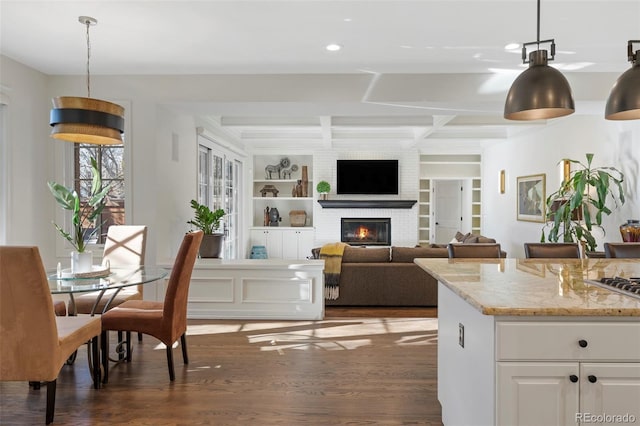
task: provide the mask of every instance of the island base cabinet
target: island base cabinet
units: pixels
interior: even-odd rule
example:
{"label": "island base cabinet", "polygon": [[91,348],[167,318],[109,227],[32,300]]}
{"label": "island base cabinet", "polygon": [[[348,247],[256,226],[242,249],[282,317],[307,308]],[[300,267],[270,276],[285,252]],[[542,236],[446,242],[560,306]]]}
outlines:
{"label": "island base cabinet", "polygon": [[499,362],[497,366],[497,425],[502,426],[525,425],[576,425],[576,414],[579,410],[579,383],[571,382],[571,377],[578,381],[579,367],[578,363],[550,363]]}
{"label": "island base cabinet", "polygon": [[497,425],[579,425],[584,424],[609,425],[640,422],[640,363],[597,363],[507,362],[499,362],[497,368]]}
{"label": "island base cabinet", "polygon": [[580,416],[581,424],[616,425],[625,424],[640,424],[640,363],[581,363],[580,368]]}

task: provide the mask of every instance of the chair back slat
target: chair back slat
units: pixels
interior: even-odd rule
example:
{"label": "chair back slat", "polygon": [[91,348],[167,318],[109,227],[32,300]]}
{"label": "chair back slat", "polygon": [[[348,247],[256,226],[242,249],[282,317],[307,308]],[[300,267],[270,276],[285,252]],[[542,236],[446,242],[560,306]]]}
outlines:
{"label": "chair back slat", "polygon": [[59,344],[58,334],[52,300],[44,267],[37,247],[25,247],[1,246],[0,254],[0,380],[32,380],[34,374],[43,381],[48,375],[48,381],[57,378],[58,372],[54,367],[49,372],[47,366],[37,354],[55,354]]}
{"label": "chair back slat", "polygon": [[501,258],[501,247],[499,243],[472,243],[470,244],[448,244],[448,250],[449,258]]}
{"label": "chair back slat", "polygon": [[111,266],[130,265],[143,265],[145,262],[147,227],[143,225],[113,225],[108,228],[103,254],[103,262],[108,259]]}
{"label": "chair back slat", "polygon": [[176,256],[175,260],[168,283],[164,301],[163,322],[167,321],[171,322],[171,333],[173,342],[185,332],[187,323],[186,318],[188,291],[192,273],[203,236],[203,231],[197,231],[186,234]]}
{"label": "chair back slat", "polygon": [[524,243],[525,257],[528,258],[580,258],[580,250],[577,243]]}
{"label": "chair back slat", "polygon": [[640,243],[624,242],[626,243],[604,243],[605,253],[606,258],[640,258]]}

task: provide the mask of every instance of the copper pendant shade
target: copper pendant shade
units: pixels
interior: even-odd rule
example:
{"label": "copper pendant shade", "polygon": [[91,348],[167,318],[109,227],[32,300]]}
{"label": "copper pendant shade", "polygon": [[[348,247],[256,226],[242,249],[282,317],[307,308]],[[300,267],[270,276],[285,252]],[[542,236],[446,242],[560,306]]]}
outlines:
{"label": "copper pendant shade", "polygon": [[625,120],[640,119],[640,63],[638,60],[640,57],[640,50],[633,52],[633,43],[640,43],[640,40],[630,40],[628,43],[628,59],[632,63],[632,67],[621,75],[617,80],[612,89],[608,98],[605,110],[605,118],[609,120]]}
{"label": "copper pendant shade", "polygon": [[[555,43],[553,39],[540,41],[540,0],[537,0],[537,42],[523,43],[522,57],[523,63],[529,63],[529,68],[519,75],[513,83],[508,93],[504,109],[504,118],[512,120],[530,120],[547,119],[565,116],[571,114],[575,111],[574,101],[569,83],[560,71],[548,65],[549,61],[554,59],[555,53]],[[540,49],[540,43],[551,43],[551,58],[548,57],[548,51]],[[529,54],[529,58],[527,62],[526,45],[537,45],[538,50],[533,51]]]}
{"label": "copper pendant shade", "polygon": [[79,22],[86,25],[87,49],[87,97],[76,97],[64,96],[52,98],[53,108],[50,113],[50,124],[53,128],[50,136],[56,139],[78,143],[107,145],[116,144],[123,144],[122,135],[124,131],[124,108],[119,105],[90,97],[90,77],[89,64],[90,52],[89,27],[98,23],[93,17],[79,16]]}

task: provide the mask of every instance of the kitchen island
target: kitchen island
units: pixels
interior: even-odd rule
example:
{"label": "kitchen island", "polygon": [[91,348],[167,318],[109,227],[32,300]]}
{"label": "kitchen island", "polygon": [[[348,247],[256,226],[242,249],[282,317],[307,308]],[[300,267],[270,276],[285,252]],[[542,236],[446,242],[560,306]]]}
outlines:
{"label": "kitchen island", "polygon": [[444,425],[507,425],[640,424],[640,300],[596,285],[589,281],[612,276],[640,277],[640,262],[635,260],[593,259],[578,260],[502,259],[414,259],[416,263],[438,280],[438,397],[442,407],[442,417]]}

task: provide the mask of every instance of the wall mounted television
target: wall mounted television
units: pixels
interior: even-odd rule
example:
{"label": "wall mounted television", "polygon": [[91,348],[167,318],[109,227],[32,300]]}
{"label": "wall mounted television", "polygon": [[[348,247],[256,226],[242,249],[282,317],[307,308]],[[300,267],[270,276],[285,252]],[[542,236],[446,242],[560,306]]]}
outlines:
{"label": "wall mounted television", "polygon": [[398,194],[399,188],[398,160],[337,160],[337,183],[336,194],[358,194],[379,195]]}

